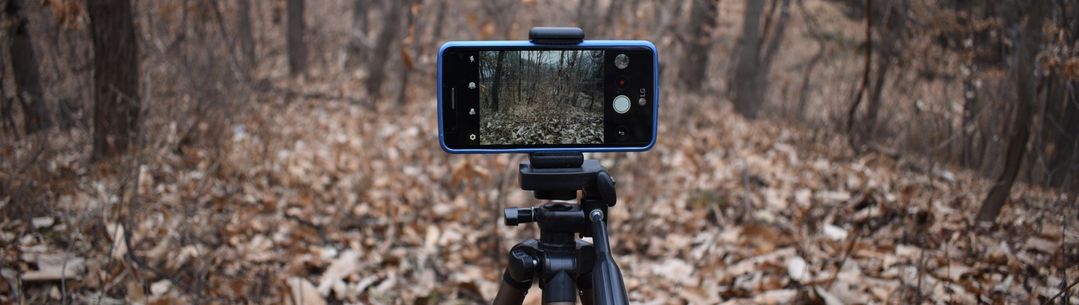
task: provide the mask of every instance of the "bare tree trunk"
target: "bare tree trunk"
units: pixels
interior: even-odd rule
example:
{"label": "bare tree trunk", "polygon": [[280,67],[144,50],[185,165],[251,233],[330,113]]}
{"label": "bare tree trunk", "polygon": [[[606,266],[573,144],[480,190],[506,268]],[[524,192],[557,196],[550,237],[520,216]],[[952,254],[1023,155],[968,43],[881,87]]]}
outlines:
{"label": "bare tree trunk", "polygon": [[[539,75],[545,72],[543,69],[543,65],[538,63],[542,61],[542,53],[538,53],[537,51],[528,51],[529,57],[531,60],[529,61],[531,68],[530,76],[531,75],[529,86],[529,92],[536,92],[537,84],[541,81],[537,79]],[[535,95],[530,95],[527,104],[531,105],[535,100]],[[535,72],[539,70],[539,73]]]}
{"label": "bare tree trunk", "polygon": [[597,5],[597,0],[579,0],[577,12],[578,26],[585,31],[586,35],[597,35],[600,33],[596,33],[597,27],[596,17]]}
{"label": "bare tree trunk", "polygon": [[963,96],[964,100],[963,104],[962,121],[960,126],[963,139],[959,160],[960,164],[965,167],[972,168],[978,166],[975,162],[974,155],[976,151],[974,137],[974,129],[976,122],[976,108],[978,107],[977,90],[975,83],[974,69],[977,67],[972,63],[968,65],[971,72],[964,77],[962,83]]}
{"label": "bare tree trunk", "polygon": [[439,4],[437,9],[435,22],[433,26],[433,32],[431,36],[431,42],[437,46],[441,39],[442,35],[442,31],[444,27],[445,13],[447,9],[447,3],[451,0],[439,0]]}
{"label": "bare tree trunk", "polygon": [[[654,15],[655,25],[648,37],[649,40],[657,40],[672,31],[676,24],[674,20],[680,17],[683,9],[682,1],[656,1],[654,4]],[[668,6],[663,6],[665,4]]]}
{"label": "bare tree trunk", "polygon": [[362,62],[366,62],[366,57],[369,44],[368,39],[368,26],[369,28],[368,12],[371,0],[354,0],[352,12],[352,32],[347,49],[348,58],[345,66],[351,69],[357,64]]}
{"label": "bare tree trunk", "polygon": [[31,133],[51,127],[52,123],[43,92],[38,69],[39,63],[32,43],[32,39],[28,27],[28,21],[25,15],[25,0],[10,0],[5,10],[6,14],[15,22],[11,27],[12,41],[10,45],[10,53],[16,88],[16,98],[20,103],[23,110],[25,132]]}
{"label": "bare tree trunk", "polygon": [[506,52],[499,52],[499,53],[496,59],[496,66],[494,75],[491,76],[493,77],[492,84],[492,95],[491,104],[492,108],[496,113],[499,109],[500,99],[503,75],[503,62]]}
{"label": "bare tree trunk", "polygon": [[[891,66],[892,56],[888,51],[884,51],[881,55],[877,57],[877,66],[875,83],[872,87],[872,91],[869,96],[866,108],[866,116],[862,133],[861,140],[867,142],[872,140],[876,125],[880,107],[882,103],[882,94],[887,74]],[[881,50],[889,48],[886,44]]]}
{"label": "bare tree trunk", "polygon": [[805,26],[818,45],[818,52],[812,57],[802,75],[802,82],[799,95],[799,100],[796,111],[796,115],[799,120],[804,122],[807,118],[806,113],[806,108],[808,104],[809,94],[812,88],[811,76],[813,76],[815,69],[828,51],[828,45],[823,34],[819,32],[819,24],[812,14],[809,13],[805,6],[804,1],[798,0],[796,3],[802,14],[806,23]]}
{"label": "bare tree trunk", "polygon": [[805,121],[806,119],[805,111],[808,104],[808,96],[811,86],[811,78],[816,67],[825,54],[826,46],[824,43],[818,43],[819,47],[818,51],[811,59],[802,75],[802,82],[796,114],[800,121]]}
{"label": "bare tree trunk", "polygon": [[[2,85],[0,85],[0,127],[7,131],[16,139],[18,139],[18,134],[14,120],[13,115],[14,102],[13,99],[8,98]],[[3,79],[4,73],[0,73],[0,84],[3,84]],[[4,70],[2,65],[0,65],[0,71]]]}
{"label": "bare tree trunk", "polygon": [[[789,11],[791,0],[778,0],[773,2],[773,6],[780,6],[778,18],[771,13],[769,14],[765,34],[769,35],[767,48],[764,49],[757,75],[759,84],[756,88],[761,91],[755,94],[759,96],[763,99],[766,97],[766,93],[769,86],[769,80],[771,68],[775,57],[784,38],[787,25],[790,16]],[[772,25],[773,18],[779,19]],[[769,11],[775,11],[774,7]]]}
{"label": "bare tree trunk", "polygon": [[291,76],[298,76],[304,74],[306,70],[307,62],[306,46],[304,42],[304,38],[305,26],[304,21],[305,7],[304,0],[287,0],[287,31],[286,35],[289,67]]}
{"label": "bare tree trunk", "polygon": [[898,51],[904,47],[900,44],[905,26],[907,13],[905,0],[899,0],[889,3],[884,11],[884,24],[880,29],[886,31],[881,42],[880,53],[876,61],[877,67],[875,84],[868,100],[865,124],[863,134],[862,141],[870,141],[876,131],[880,107],[882,103],[882,94],[887,75],[892,65],[892,61],[899,56]]}
{"label": "bare tree trunk", "polygon": [[759,91],[752,87],[759,85],[756,83],[759,61],[759,48],[761,37],[760,25],[764,7],[764,0],[745,0],[745,12],[742,33],[738,43],[738,50],[735,61],[736,65],[732,89],[734,96],[735,110],[743,116],[752,118],[756,116],[756,110],[762,99],[754,94]]}
{"label": "bare tree trunk", "polygon": [[493,19],[496,27],[497,28],[502,30],[501,34],[503,39],[509,39],[512,35],[514,33],[513,22],[516,16],[519,1],[515,0],[487,0],[481,2],[483,10],[489,18]]}
{"label": "bare tree trunk", "polygon": [[557,67],[557,76],[554,80],[556,90],[554,91],[554,95],[551,100],[557,99],[565,95],[565,83],[563,80],[566,76],[566,71],[564,70],[566,55],[566,51],[560,49],[559,54],[559,63]]}
{"label": "bare tree trunk", "polygon": [[517,78],[516,91],[516,97],[514,103],[519,104],[522,98],[522,78],[524,78],[524,68],[522,60],[522,56],[524,55],[524,51],[519,51],[521,52],[517,52],[517,63],[516,67],[519,74]]}
{"label": "bare tree trunk", "polygon": [[718,18],[718,0],[694,0],[692,4],[692,11],[688,25],[690,33],[686,46],[683,50],[680,78],[688,90],[699,91],[706,76],[710,51],[713,43],[712,33]]}
{"label": "bare tree trunk", "polygon": [[239,0],[239,15],[237,23],[238,38],[240,42],[241,51],[244,60],[244,64],[250,68],[256,63],[256,47],[253,32],[253,26],[251,16],[251,0]]}
{"label": "bare tree trunk", "polygon": [[577,94],[579,91],[579,84],[583,71],[580,71],[581,59],[583,52],[577,50],[575,53],[574,59],[570,66],[572,72],[570,82],[570,94],[568,95],[569,99],[568,103],[574,106],[577,99]]}
{"label": "bare tree trunk", "polygon": [[856,153],[861,152],[861,147],[853,129],[856,121],[857,111],[870,84],[870,75],[872,59],[872,51],[873,47],[872,40],[872,0],[866,0],[865,9],[865,31],[866,45],[864,59],[864,66],[862,84],[848,110],[847,128],[848,138],[848,142],[851,147]]}
{"label": "bare tree trunk", "polygon": [[[781,0],[779,12],[778,21],[772,26],[769,32],[767,27],[765,33],[770,33],[769,44],[763,56],[764,60],[762,61],[764,74],[767,75],[782,42],[785,36],[786,26],[789,20],[790,15],[789,11],[791,0]],[[769,24],[773,18],[772,14],[769,14]],[[777,5],[774,1],[773,5]]]}
{"label": "bare tree trunk", "polygon": [[373,101],[380,97],[382,84],[385,73],[384,69],[386,61],[384,59],[388,57],[390,48],[394,46],[393,42],[399,33],[402,8],[402,4],[398,1],[391,1],[385,4],[387,6],[382,17],[383,23],[382,31],[379,35],[372,56],[368,57],[369,76],[366,82],[367,88],[369,95]]}
{"label": "bare tree trunk", "polygon": [[[603,24],[604,30],[609,35],[619,35],[613,30],[615,29],[614,24],[618,17],[624,17],[622,13],[625,0],[620,1],[610,1],[607,11],[606,16],[604,16]],[[708,0],[714,2],[719,0]],[[636,7],[635,5],[631,4],[631,7]]]}
{"label": "bare tree trunk", "polygon": [[140,107],[138,92],[138,78],[139,72],[135,31],[131,2],[127,0],[96,0],[86,1],[94,53],[93,67],[94,91],[94,120],[93,152],[95,158],[107,157],[122,153],[127,150],[135,135]]}
{"label": "bare tree trunk", "polygon": [[1035,85],[1035,70],[1037,66],[1036,58],[1042,35],[1042,25],[1045,19],[1045,5],[1037,0],[1031,7],[1031,11],[1026,19],[1018,48],[1017,61],[1012,74],[1016,79],[1018,97],[1016,114],[1008,144],[1005,160],[1004,169],[987,195],[977,215],[976,221],[985,223],[994,221],[1008,198],[1021,166],[1029,138],[1034,106],[1037,96]]}
{"label": "bare tree trunk", "polygon": [[[412,9],[408,9],[405,13],[407,22],[404,30],[408,33],[406,41],[411,40],[411,48],[407,43],[402,43],[400,48],[402,63],[399,85],[398,100],[398,105],[404,105],[407,97],[407,89],[413,67],[413,57],[419,54],[420,40],[423,31],[422,18],[418,21]],[[410,8],[417,4],[422,5],[424,0],[408,0],[405,4]]]}
{"label": "bare tree trunk", "polygon": [[[760,109],[764,105],[768,83],[768,77],[773,59],[782,41],[785,31],[786,23],[789,18],[789,8],[790,0],[785,0],[781,3],[774,1],[770,12],[775,12],[777,5],[782,5],[776,25],[772,25],[773,13],[768,14],[765,29],[761,31],[761,21],[764,10],[764,0],[747,0],[742,35],[739,41],[735,72],[732,82],[733,99],[736,112],[745,117],[751,119],[756,118]],[[766,49],[762,49],[765,36],[770,33],[772,37]]]}
{"label": "bare tree trunk", "polygon": [[1050,179],[1050,185],[1072,187],[1065,184],[1067,175],[1076,170],[1075,165],[1079,164],[1073,157],[1077,152],[1077,146],[1079,146],[1079,92],[1076,90],[1079,85],[1074,81],[1061,80],[1063,94],[1066,96],[1059,101],[1063,103],[1064,110],[1061,112],[1059,124],[1061,130],[1058,130],[1054,139],[1054,146],[1056,150],[1051,157],[1048,166],[1054,170]]}
{"label": "bare tree trunk", "polygon": [[368,30],[369,22],[368,16],[369,4],[370,0],[353,0],[352,20],[352,30],[355,32],[361,33],[365,37]]}

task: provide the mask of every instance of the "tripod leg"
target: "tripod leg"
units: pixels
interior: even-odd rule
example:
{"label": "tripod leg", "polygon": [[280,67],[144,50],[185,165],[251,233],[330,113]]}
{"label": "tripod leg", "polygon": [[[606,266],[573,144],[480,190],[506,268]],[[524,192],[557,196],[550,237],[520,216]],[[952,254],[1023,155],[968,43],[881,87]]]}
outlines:
{"label": "tripod leg", "polygon": [[503,279],[501,283],[497,294],[492,304],[495,305],[521,305],[532,284],[531,278],[525,281],[516,281],[511,275],[510,271],[512,267],[508,266],[503,275]]}
{"label": "tripod leg", "polygon": [[514,286],[503,281],[500,285],[498,292],[492,304],[495,305],[521,305],[527,293],[527,289],[521,289]]}

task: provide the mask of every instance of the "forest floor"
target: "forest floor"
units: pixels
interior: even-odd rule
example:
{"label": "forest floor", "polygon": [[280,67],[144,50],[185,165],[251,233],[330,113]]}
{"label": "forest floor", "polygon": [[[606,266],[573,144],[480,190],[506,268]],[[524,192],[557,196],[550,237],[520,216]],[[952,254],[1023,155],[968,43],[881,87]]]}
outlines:
{"label": "forest floor", "polygon": [[[91,163],[87,134],[56,132],[3,145],[1,183],[9,192],[0,197],[0,242],[2,246],[0,303],[151,304],[323,304],[432,304],[487,303],[494,297],[508,248],[538,233],[533,226],[503,227],[500,220],[501,208],[539,204],[515,186],[518,155],[448,155],[439,149],[431,101],[409,103],[403,110],[389,104],[372,108],[339,101],[305,100],[266,94],[212,145],[163,146],[122,159]],[[980,228],[970,221],[990,181],[932,162],[871,153],[852,157],[840,138],[769,120],[746,121],[710,100],[668,93],[656,149],[640,154],[595,154],[619,181],[619,204],[612,209],[611,233],[614,250],[634,304],[911,304],[1041,304],[1079,279],[1079,231],[1074,198],[1019,184],[995,227]],[[537,305],[540,293],[532,292],[527,303]],[[1073,287],[1070,304],[1079,302]]]}
{"label": "forest floor", "polygon": [[481,115],[480,141],[484,144],[528,144],[551,143],[574,144],[599,144],[604,142],[603,115],[602,109],[590,111],[582,107],[567,105],[547,107],[535,107],[523,105],[508,105],[501,111],[494,111],[486,108]]}

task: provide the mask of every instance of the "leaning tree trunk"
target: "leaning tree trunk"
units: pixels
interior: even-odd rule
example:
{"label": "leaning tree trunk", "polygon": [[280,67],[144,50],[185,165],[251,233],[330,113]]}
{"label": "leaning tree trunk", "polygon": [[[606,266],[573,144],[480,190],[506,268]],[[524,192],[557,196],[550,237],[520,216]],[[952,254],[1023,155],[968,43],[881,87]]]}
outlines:
{"label": "leaning tree trunk", "polygon": [[287,31],[286,35],[289,67],[291,76],[298,76],[304,74],[307,66],[307,56],[306,47],[304,43],[304,33],[305,29],[304,20],[304,0],[287,0]]}
{"label": "leaning tree trunk", "polygon": [[712,32],[717,21],[718,5],[718,0],[694,0],[692,4],[692,10],[688,25],[690,31],[687,43],[683,50],[680,78],[689,91],[698,91],[705,79],[710,51],[712,44]]}
{"label": "leaning tree trunk", "polygon": [[1012,74],[1016,78],[1018,95],[1017,110],[1006,152],[1004,169],[998,178],[983,202],[976,218],[979,222],[993,222],[1000,212],[1010,194],[1011,189],[1017,177],[1026,149],[1030,134],[1029,128],[1032,122],[1033,110],[1037,95],[1035,81],[1036,58],[1042,34],[1042,25],[1045,18],[1045,7],[1039,1],[1035,1],[1024,25],[1017,56],[1018,58]]}
{"label": "leaning tree trunk", "polygon": [[32,43],[32,39],[28,27],[28,21],[24,10],[26,5],[25,0],[11,0],[5,9],[6,15],[15,22],[11,26],[11,36],[10,53],[16,88],[16,98],[22,107],[24,118],[24,127],[27,133],[32,133],[50,127],[52,123],[49,117],[48,107],[45,102],[38,67],[39,63]]}
{"label": "leaning tree trunk", "polygon": [[86,2],[89,19],[94,55],[93,63],[94,99],[93,123],[94,127],[93,150],[95,158],[111,156],[126,151],[135,135],[140,107],[138,92],[138,68],[137,47],[131,2],[127,0],[95,0]]}

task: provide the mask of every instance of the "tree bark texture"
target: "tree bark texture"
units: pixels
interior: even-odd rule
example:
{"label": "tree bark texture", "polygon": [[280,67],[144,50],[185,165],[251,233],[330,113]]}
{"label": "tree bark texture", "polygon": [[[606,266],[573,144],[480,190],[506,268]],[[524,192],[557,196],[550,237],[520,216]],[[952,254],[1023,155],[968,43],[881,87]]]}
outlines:
{"label": "tree bark texture", "polygon": [[998,177],[995,183],[982,203],[976,218],[980,222],[993,222],[1001,211],[1009,195],[1020,169],[1030,135],[1030,129],[1037,96],[1035,85],[1037,62],[1036,58],[1042,35],[1042,25],[1045,18],[1045,7],[1040,1],[1036,1],[1026,19],[1023,28],[1017,55],[1017,59],[1012,75],[1016,78],[1017,90],[1017,107],[1008,143],[1003,172]]}
{"label": "tree bark texture", "polygon": [[714,0],[693,0],[689,23],[690,35],[683,51],[680,78],[688,90],[698,91],[704,82],[708,65],[709,56],[713,40],[712,36],[718,17],[718,2]]}
{"label": "tree bark texture", "polygon": [[246,65],[249,67],[253,66],[256,62],[256,46],[253,31],[253,27],[251,15],[252,13],[251,0],[239,0],[239,15],[237,23],[238,38],[240,42],[241,51]]}
{"label": "tree bark texture", "polygon": [[16,98],[19,102],[23,112],[25,132],[31,133],[51,127],[52,123],[47,105],[45,101],[39,71],[39,62],[33,46],[28,20],[25,14],[26,0],[10,0],[4,11],[13,22],[10,32],[12,39],[9,47],[16,88]]}
{"label": "tree bark texture", "polygon": [[92,42],[94,53],[93,70],[94,111],[93,115],[94,129],[93,150],[95,158],[111,156],[127,151],[135,134],[140,108],[138,89],[139,70],[137,52],[137,47],[131,2],[127,0],[95,0],[86,2],[89,17]]}
{"label": "tree bark texture", "polygon": [[494,75],[492,75],[493,79],[492,93],[491,104],[493,110],[497,112],[499,109],[500,97],[501,89],[503,81],[503,63],[506,52],[499,52],[496,61],[496,66]]}
{"label": "tree bark texture", "polygon": [[368,70],[369,76],[366,81],[367,90],[372,100],[380,98],[382,84],[385,74],[384,68],[387,61],[383,60],[389,56],[390,48],[397,45],[393,43],[399,34],[401,25],[402,4],[398,1],[390,1],[386,6],[382,19],[382,30],[377,39],[372,56],[368,57]]}
{"label": "tree bark texture", "polygon": [[287,0],[287,31],[286,35],[289,67],[291,76],[298,76],[305,73],[307,66],[307,52],[304,40],[305,25],[304,22],[305,7],[304,0]]}

